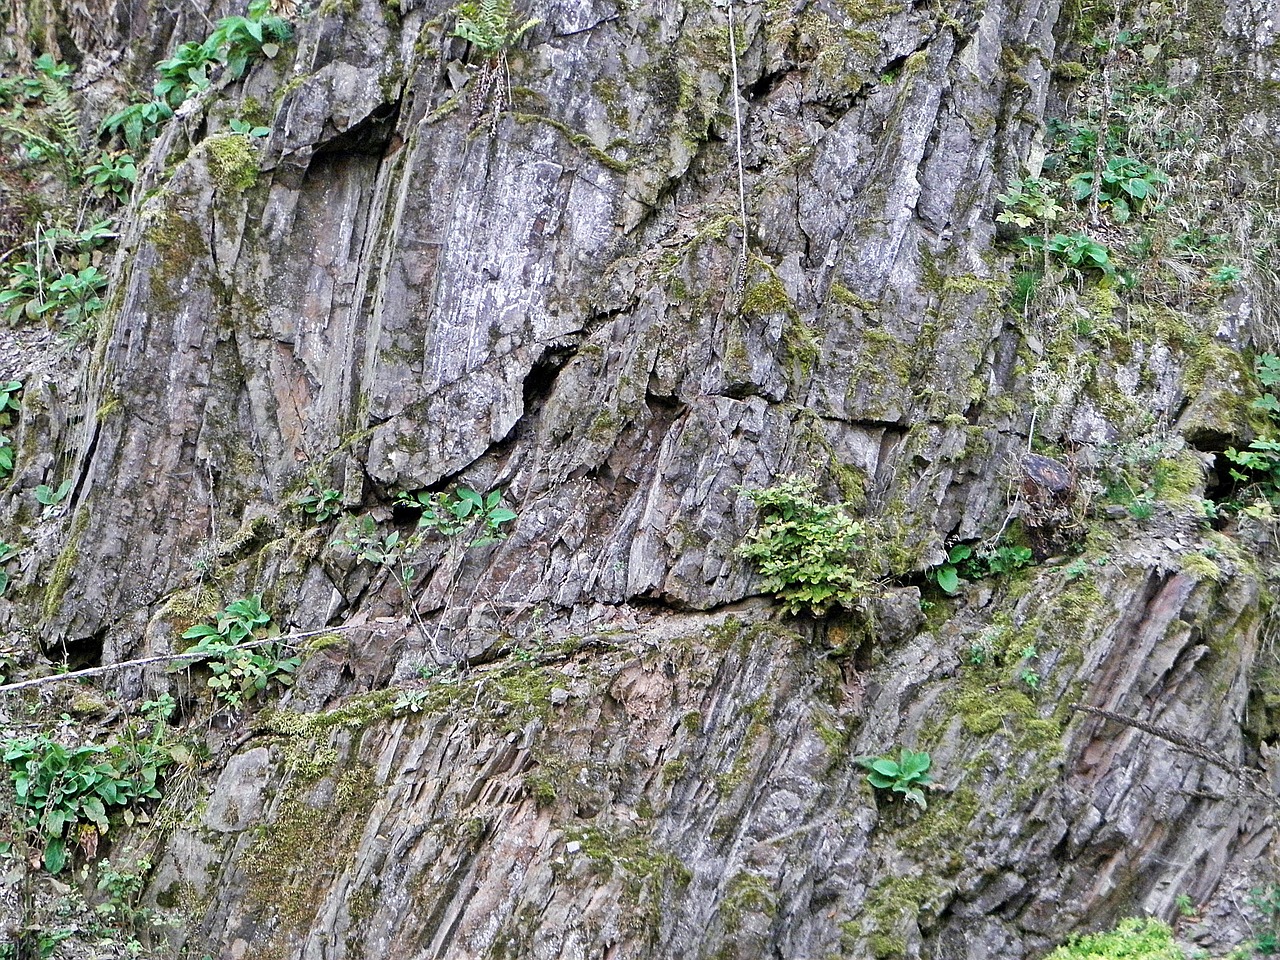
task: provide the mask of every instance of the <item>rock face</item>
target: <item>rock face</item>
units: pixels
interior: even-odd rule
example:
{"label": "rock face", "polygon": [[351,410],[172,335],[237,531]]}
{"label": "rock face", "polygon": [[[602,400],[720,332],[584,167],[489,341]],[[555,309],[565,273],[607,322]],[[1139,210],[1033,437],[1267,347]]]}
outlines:
{"label": "rock face", "polygon": [[[234,958],[1035,957],[1078,930],[1149,912],[1171,920],[1180,895],[1215,911],[1271,844],[1272,647],[1267,519],[1211,523],[1203,505],[1230,492],[1222,452],[1259,430],[1248,352],[1277,346],[1263,255],[1215,287],[1206,271],[1274,243],[1258,183],[1271,175],[1276,133],[1268,10],[1187,0],[1119,10],[1024,0],[932,5],[861,2],[736,4],[739,86],[733,86],[725,7],[708,3],[547,2],[528,9],[540,21],[509,55],[510,102],[495,121],[468,108],[476,69],[444,3],[352,1],[304,13],[285,49],[183,107],[153,145],[122,223],[109,305],[87,356],[51,368],[5,353],[28,387],[5,518],[31,541],[5,611],[11,632],[79,665],[173,652],[184,629],[229,601],[255,593],[286,629],[340,632],[305,660],[283,702],[234,714],[158,835],[146,902],[169,910],[171,949]],[[1051,118],[1167,173],[1163,205],[1117,225],[1112,208],[1084,229],[1105,240],[1120,274],[1045,253],[1040,289],[995,196],[1057,151],[1096,178],[1092,148],[1065,154]],[[741,488],[764,488],[797,473],[864,519],[866,596],[856,610],[786,617],[736,550],[758,521]],[[338,490],[343,512],[408,538],[416,517],[398,494],[494,490],[517,516],[505,540],[470,547],[430,537],[406,574],[331,547],[345,527],[298,510],[300,495]],[[93,2],[59,14],[83,56],[84,100],[121,75],[148,86],[150,62],[208,28]],[[996,538],[1019,528],[1037,565],[939,590],[949,545]],[[928,749],[935,781],[923,811],[869,785],[856,757]],[[209,693],[162,672],[123,672],[123,699],[181,692],[190,724],[210,711]],[[67,502],[34,518],[30,491],[71,478]],[[735,95],[741,112],[747,236],[738,217]],[[1210,934],[1230,943],[1245,926],[1238,913],[1221,915]],[[111,66],[126,35],[151,57]],[[270,127],[261,140],[230,132],[233,117]]]}

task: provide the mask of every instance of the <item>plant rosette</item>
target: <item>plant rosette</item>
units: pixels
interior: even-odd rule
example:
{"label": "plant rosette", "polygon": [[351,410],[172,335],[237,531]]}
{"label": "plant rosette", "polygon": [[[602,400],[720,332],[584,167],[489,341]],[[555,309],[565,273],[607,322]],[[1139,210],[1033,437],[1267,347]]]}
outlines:
{"label": "plant rosette", "polygon": [[873,787],[899,793],[922,809],[926,809],[927,805],[923,788],[934,782],[927,772],[932,764],[929,752],[915,752],[902,748],[898,760],[885,756],[869,756],[857,758],[856,763],[869,771],[866,779]]}

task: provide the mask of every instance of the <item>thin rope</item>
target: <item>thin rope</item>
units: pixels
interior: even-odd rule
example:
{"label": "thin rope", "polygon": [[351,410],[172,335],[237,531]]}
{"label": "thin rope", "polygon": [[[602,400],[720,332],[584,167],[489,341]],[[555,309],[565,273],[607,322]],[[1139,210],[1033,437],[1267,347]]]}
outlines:
{"label": "thin rope", "polygon": [[[159,655],[30,679],[0,685],[0,694],[58,682],[75,681],[133,668],[160,663],[171,663],[209,659],[213,656],[209,651],[195,653],[182,653]],[[360,623],[325,628],[303,632],[297,632],[239,644],[232,648],[234,652],[275,644],[293,648],[299,646],[295,641],[320,636],[343,633],[369,624]]]}
{"label": "thin rope", "polygon": [[735,312],[742,307],[745,289],[748,243],[748,228],[745,198],[745,178],[743,162],[742,135],[742,122],[739,98],[739,77],[734,18],[733,13],[733,0],[726,0],[733,84],[732,96],[734,109],[736,141],[736,155],[742,243],[738,265],[738,276],[736,285]]}

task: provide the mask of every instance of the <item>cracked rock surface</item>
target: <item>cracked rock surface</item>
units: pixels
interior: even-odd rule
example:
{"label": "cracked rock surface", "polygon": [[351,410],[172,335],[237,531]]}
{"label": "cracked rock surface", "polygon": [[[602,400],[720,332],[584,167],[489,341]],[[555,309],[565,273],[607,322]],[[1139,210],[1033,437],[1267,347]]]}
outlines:
{"label": "cracked rock surface", "polygon": [[[285,629],[339,632],[307,656],[284,698],[211,725],[212,761],[192,777],[189,807],[162,818],[145,902],[167,912],[171,950],[239,958],[1032,958],[1078,931],[1149,913],[1171,921],[1187,895],[1207,920],[1186,934],[1213,951],[1244,940],[1247,921],[1227,905],[1259,872],[1272,844],[1274,709],[1258,682],[1275,658],[1270,579],[1275,546],[1256,522],[1208,523],[1201,506],[1225,481],[1224,449],[1252,440],[1250,352],[1276,337],[1263,277],[1208,301],[1132,295],[1078,274],[1031,307],[1014,304],[1015,247],[995,219],[998,192],[1046,158],[1047,120],[1085,111],[1092,89],[1064,66],[1087,56],[1095,12],[1046,0],[898,4],[873,1],[736,4],[739,84],[733,89],[724,6],[701,2],[533,4],[539,22],[509,57],[511,101],[494,125],[470,114],[467,45],[450,35],[446,3],[354,0],[303,12],[292,43],[236,81],[221,77],[155,141],[120,227],[110,306],[84,355],[49,358],[14,331],[0,338],[0,378],[26,382],[17,468],[0,514],[32,532],[2,611],[10,634],[78,666],[174,652],[186,627],[231,600],[257,593]],[[1199,187],[1241,234],[1270,229],[1257,189],[1275,165],[1272,23],[1264,4],[1187,2],[1132,15],[1163,45],[1147,66],[1188,84],[1205,119]],[[742,488],[762,488],[798,473],[866,521],[868,594],[857,610],[786,617],[736,550],[758,519]],[[403,580],[330,545],[345,528],[301,513],[299,495],[335,489],[345,514],[410,534],[399,493],[498,489],[518,518],[500,542],[427,547]],[[90,104],[207,28],[188,11],[167,20],[146,2],[89,0],[63,13]],[[1090,507],[1110,455],[1154,436],[1190,480],[1145,511]],[[1035,566],[942,593],[936,571],[954,542],[994,541],[1012,522],[1035,550]],[[869,786],[857,759],[903,747],[931,751],[934,779],[924,811]],[[179,691],[190,712],[207,690],[161,669],[121,673],[121,700]],[[230,119],[255,116],[270,128],[244,170],[228,147]],[[72,495],[41,519],[31,515],[31,490],[69,477]],[[747,235],[739,221],[734,97],[741,111]]]}

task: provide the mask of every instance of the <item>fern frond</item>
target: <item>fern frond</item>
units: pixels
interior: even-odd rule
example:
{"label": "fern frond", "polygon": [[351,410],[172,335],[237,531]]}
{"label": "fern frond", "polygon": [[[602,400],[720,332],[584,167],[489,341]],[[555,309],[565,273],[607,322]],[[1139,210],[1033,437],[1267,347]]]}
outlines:
{"label": "fern frond", "polygon": [[495,36],[503,37],[510,22],[513,13],[511,0],[482,0],[485,9],[488,25]]}
{"label": "fern frond", "polygon": [[0,131],[12,134],[18,137],[27,149],[33,148],[45,154],[51,159],[57,159],[66,164],[66,158],[61,146],[28,126],[11,121],[0,115]]}
{"label": "fern frond", "polygon": [[510,37],[507,46],[514,46],[528,31],[542,22],[540,18],[532,18],[518,27]]}
{"label": "fern frond", "polygon": [[51,114],[48,124],[50,130],[64,148],[62,152],[68,160],[78,168],[83,157],[80,128],[80,115],[68,87],[60,80],[41,72],[38,78],[41,85],[43,98]]}

